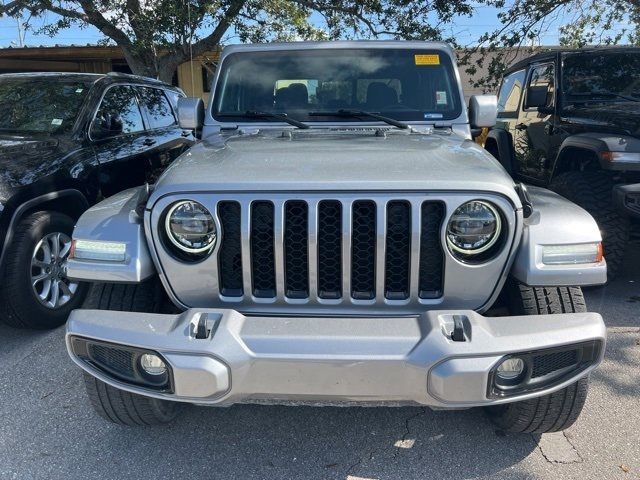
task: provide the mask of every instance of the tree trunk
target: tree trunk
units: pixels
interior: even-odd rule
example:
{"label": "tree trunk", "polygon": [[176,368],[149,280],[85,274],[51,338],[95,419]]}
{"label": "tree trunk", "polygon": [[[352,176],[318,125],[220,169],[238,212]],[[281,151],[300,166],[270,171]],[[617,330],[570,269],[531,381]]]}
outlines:
{"label": "tree trunk", "polygon": [[127,63],[133,74],[158,79],[166,83],[171,84],[177,68],[181,63],[188,60],[187,56],[177,53],[168,54],[157,59],[152,50],[147,50],[141,53],[137,52],[130,52],[127,48],[122,47]]}

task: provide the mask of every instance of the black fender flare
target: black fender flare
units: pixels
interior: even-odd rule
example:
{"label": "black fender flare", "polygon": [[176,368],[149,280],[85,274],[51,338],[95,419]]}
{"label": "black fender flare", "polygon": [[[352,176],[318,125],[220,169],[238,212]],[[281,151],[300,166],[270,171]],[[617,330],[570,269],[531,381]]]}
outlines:
{"label": "black fender flare", "polygon": [[90,207],[90,203],[81,191],[74,189],[63,190],[51,192],[31,198],[18,205],[14,210],[2,243],[2,250],[0,253],[0,271],[4,266],[5,256],[6,250],[6,246],[12,241],[15,230],[18,224],[27,212],[32,211],[40,205],[59,199],[72,199],[79,203],[73,207],[80,210],[86,210]]}
{"label": "black fender flare", "polygon": [[491,151],[491,148],[496,148],[498,155],[498,160],[508,173],[513,176],[515,172],[515,167],[513,149],[513,143],[512,136],[505,129],[495,128],[490,130],[485,141],[485,149]]}
{"label": "black fender flare", "polygon": [[570,170],[570,168],[566,168],[566,160],[571,152],[580,151],[594,155],[597,159],[601,168],[609,168],[604,164],[600,153],[607,150],[607,143],[601,137],[605,134],[589,133],[582,133],[567,137],[563,141],[553,162],[550,179],[554,178],[559,174]]}
{"label": "black fender flare", "polygon": [[640,139],[625,135],[595,132],[576,134],[568,137],[562,142],[551,171],[551,178],[568,170],[566,167],[565,162],[569,152],[582,151],[587,152],[592,155],[597,159],[599,167],[604,170],[624,170],[629,167],[618,166],[613,162],[607,161],[602,155],[603,152],[614,152],[618,151],[635,152],[640,152]]}

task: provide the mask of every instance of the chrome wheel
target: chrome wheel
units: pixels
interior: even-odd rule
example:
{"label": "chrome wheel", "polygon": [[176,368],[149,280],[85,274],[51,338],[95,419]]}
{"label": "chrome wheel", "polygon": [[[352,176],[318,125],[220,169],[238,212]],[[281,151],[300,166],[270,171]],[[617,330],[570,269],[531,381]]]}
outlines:
{"label": "chrome wheel", "polygon": [[56,232],[47,235],[37,244],[32,255],[31,268],[31,284],[36,297],[43,306],[52,309],[60,308],[71,300],[78,287],[78,283],[70,281],[66,276],[67,260],[71,247],[71,238],[64,233]]}

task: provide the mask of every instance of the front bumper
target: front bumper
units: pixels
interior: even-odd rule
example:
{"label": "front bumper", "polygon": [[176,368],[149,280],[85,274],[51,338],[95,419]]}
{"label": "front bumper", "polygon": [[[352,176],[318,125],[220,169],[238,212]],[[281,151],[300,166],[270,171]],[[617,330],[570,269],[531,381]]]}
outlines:
{"label": "front bumper", "polygon": [[[107,311],[75,310],[68,321],[66,339],[71,358],[82,368],[103,381],[121,389],[153,397],[199,404],[229,405],[234,403],[381,404],[420,404],[440,408],[461,408],[509,402],[546,394],[570,384],[591,371],[603,359],[606,330],[600,315],[591,313],[489,318],[472,311],[430,311],[415,317],[365,318],[361,317],[311,318],[245,316],[234,310],[192,309],[177,315],[164,315]],[[492,371],[503,356],[519,352],[529,352],[585,342],[597,345],[595,357],[583,368],[562,377],[552,384],[506,398],[495,397],[489,393]],[[158,352],[171,367],[172,392],[161,392],[120,381],[77,354],[73,345],[77,338]],[[453,341],[454,315],[464,327],[464,341]],[[210,331],[205,339],[196,339],[197,324],[205,321]]]}
{"label": "front bumper", "polygon": [[635,184],[623,185],[614,186],[613,195],[614,204],[617,210],[635,218],[640,218],[640,183]]}

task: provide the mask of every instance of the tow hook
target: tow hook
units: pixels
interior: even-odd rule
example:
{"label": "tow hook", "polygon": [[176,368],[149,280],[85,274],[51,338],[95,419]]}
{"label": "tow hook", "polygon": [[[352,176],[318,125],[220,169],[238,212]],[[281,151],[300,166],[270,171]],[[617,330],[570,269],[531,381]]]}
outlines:
{"label": "tow hook", "polygon": [[211,315],[207,313],[200,313],[191,321],[190,336],[197,340],[203,340],[209,338],[215,331],[220,321],[221,317],[220,315]]}
{"label": "tow hook", "polygon": [[453,330],[451,334],[451,340],[455,342],[464,342],[466,341],[464,329],[463,317],[459,315],[454,315],[453,318],[454,326]]}

